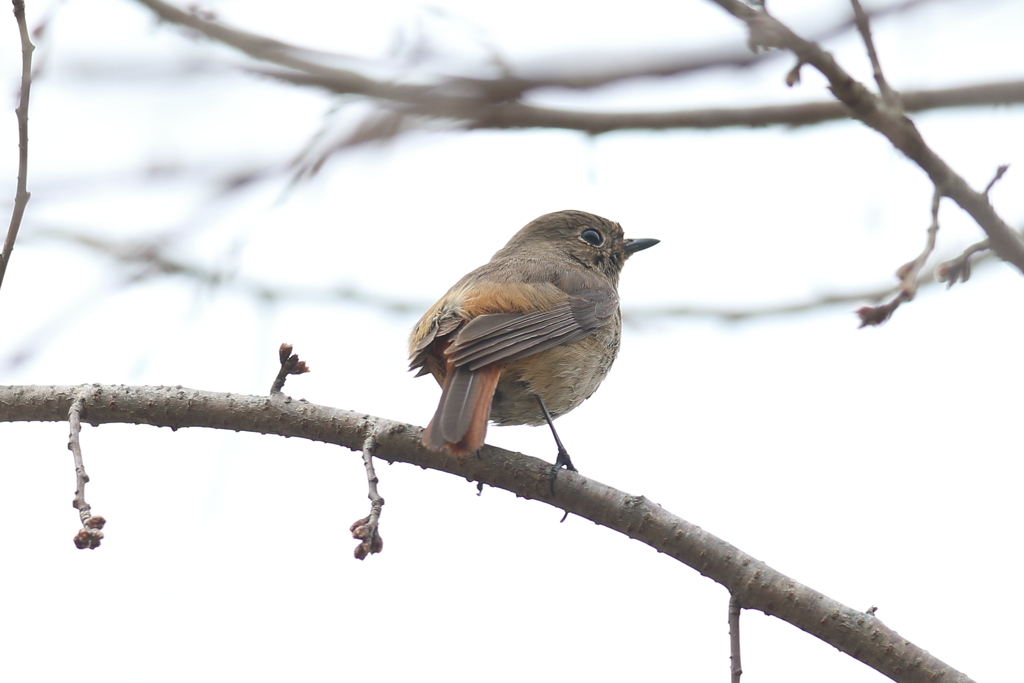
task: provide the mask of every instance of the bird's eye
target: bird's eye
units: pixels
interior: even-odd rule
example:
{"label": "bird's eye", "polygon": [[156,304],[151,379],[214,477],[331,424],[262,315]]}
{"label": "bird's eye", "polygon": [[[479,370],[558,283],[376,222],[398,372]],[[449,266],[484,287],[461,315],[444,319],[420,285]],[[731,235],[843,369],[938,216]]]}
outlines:
{"label": "bird's eye", "polygon": [[592,246],[598,247],[602,245],[604,241],[602,234],[598,230],[591,228],[585,228],[580,234],[580,238]]}

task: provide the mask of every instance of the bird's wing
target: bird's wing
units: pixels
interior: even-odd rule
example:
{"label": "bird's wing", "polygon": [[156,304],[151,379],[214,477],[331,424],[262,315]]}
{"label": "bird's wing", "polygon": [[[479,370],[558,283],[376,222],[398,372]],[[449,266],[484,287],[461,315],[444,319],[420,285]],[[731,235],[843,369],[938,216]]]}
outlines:
{"label": "bird's wing", "polygon": [[608,317],[618,310],[618,299],[614,288],[596,279],[571,274],[561,276],[553,283],[566,295],[560,301],[542,310],[520,313],[499,313],[478,315],[458,330],[451,345],[445,351],[448,360],[456,366],[475,370],[492,363],[504,363],[535,354],[561,344],[568,344],[588,336]]}
{"label": "bird's wing", "polygon": [[427,366],[427,358],[430,353],[430,348],[436,339],[443,337],[457,329],[464,321],[461,317],[451,315],[437,319],[412,350],[410,357],[410,370],[418,370],[416,378],[430,372]]}

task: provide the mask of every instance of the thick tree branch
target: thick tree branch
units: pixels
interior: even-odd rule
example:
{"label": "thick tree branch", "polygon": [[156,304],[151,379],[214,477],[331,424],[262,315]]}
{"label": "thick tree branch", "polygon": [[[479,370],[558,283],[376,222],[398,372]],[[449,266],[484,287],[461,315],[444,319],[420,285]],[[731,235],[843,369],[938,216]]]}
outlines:
{"label": "thick tree branch", "polygon": [[883,135],[897,148],[926,172],[938,192],[952,199],[972,217],[988,236],[991,248],[1002,259],[1011,263],[1024,273],[1024,240],[1003,221],[993,209],[986,194],[974,190],[926,144],[913,122],[897,110],[887,106],[875,95],[841,68],[832,56],[816,44],[799,37],[786,26],[765,12],[759,11],[737,0],[710,0],[745,22],[750,30],[750,41],[753,46],[791,50],[802,63],[811,65],[825,76],[835,97],[850,109],[853,116]]}
{"label": "thick tree branch", "polygon": [[909,683],[969,683],[970,679],[896,633],[872,615],[856,611],[780,573],[750,555],[669,512],[641,496],[633,496],[569,471],[560,476],[557,497],[551,495],[549,462],[486,445],[478,457],[456,458],[426,449],[420,444],[421,428],[363,414],[310,404],[305,401],[198,391],[179,387],[88,386],[0,386],[0,421],[64,421],[73,402],[84,396],[81,419],[91,424],[130,423],[172,427],[206,427],[304,438],[361,450],[372,436],[377,457],[442,471],[538,500],[622,533],[672,557],[725,586],[744,608],[758,610],[779,618],[819,638],[898,682]]}

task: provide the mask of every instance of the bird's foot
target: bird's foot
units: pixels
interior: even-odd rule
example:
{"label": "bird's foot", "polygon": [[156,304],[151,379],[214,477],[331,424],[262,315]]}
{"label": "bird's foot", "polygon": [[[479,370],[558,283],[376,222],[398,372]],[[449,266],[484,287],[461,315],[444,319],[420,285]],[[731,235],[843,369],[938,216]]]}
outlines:
{"label": "bird's foot", "polygon": [[559,471],[564,468],[574,472],[579,471],[573,464],[567,451],[559,443],[559,450],[554,464],[552,465],[550,482],[551,494],[555,496],[555,484]]}

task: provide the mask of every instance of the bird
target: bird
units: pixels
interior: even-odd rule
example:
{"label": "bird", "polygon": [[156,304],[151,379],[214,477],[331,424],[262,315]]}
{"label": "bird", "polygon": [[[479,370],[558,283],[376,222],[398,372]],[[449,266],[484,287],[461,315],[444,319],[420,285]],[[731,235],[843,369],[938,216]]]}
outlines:
{"label": "bird", "polygon": [[488,262],[459,279],[416,323],[409,338],[410,370],[432,375],[443,389],[437,408],[422,437],[423,446],[460,457],[476,452],[483,446],[489,420],[498,425],[550,425],[558,451],[552,471],[552,492],[557,474],[563,467],[577,472],[552,422],[577,407],[595,392],[613,365],[620,345],[621,317],[617,287],[622,266],[631,255],[660,243],[657,239],[626,239],[620,224],[584,211],[566,210],[542,215],[521,228]]}

